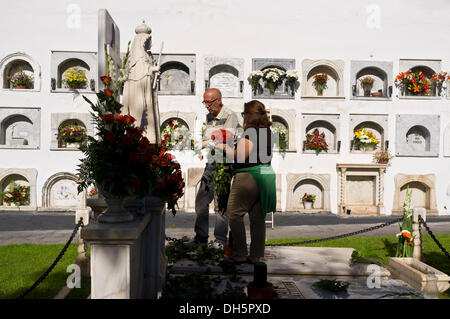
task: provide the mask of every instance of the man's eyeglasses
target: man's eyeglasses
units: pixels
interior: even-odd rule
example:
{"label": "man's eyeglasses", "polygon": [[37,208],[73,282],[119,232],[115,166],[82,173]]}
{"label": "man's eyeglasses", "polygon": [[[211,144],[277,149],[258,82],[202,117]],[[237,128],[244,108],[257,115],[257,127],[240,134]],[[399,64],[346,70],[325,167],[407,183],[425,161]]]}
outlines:
{"label": "man's eyeglasses", "polygon": [[208,101],[209,100],[203,100],[202,103],[206,105],[210,105],[215,102],[218,98],[216,98],[216,99]]}

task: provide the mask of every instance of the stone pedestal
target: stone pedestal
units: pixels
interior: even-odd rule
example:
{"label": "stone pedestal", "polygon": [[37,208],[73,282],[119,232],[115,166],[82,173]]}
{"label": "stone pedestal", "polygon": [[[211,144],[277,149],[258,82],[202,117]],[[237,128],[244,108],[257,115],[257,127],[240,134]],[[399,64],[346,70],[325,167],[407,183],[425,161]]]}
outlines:
{"label": "stone pedestal", "polygon": [[134,221],[114,224],[91,223],[81,231],[81,238],[91,245],[91,299],[127,299],[156,298],[164,283],[166,264],[164,250],[165,238],[164,215],[164,205],[159,198],[149,197],[146,201],[146,215],[138,216]]}

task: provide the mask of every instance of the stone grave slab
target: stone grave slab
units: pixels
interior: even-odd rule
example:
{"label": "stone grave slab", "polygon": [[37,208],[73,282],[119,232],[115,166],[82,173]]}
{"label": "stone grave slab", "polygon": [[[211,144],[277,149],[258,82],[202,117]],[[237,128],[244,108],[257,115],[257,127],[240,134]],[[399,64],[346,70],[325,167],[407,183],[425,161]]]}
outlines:
{"label": "stone grave slab", "polygon": [[[350,261],[353,248],[302,247],[266,247],[264,261],[267,265],[268,275],[292,275],[337,276],[368,276],[372,273],[367,269],[369,265],[361,264],[350,265]],[[204,272],[208,270],[212,273],[222,273],[222,268],[216,264],[198,265],[196,262],[188,260],[180,260],[173,265],[172,272],[179,273]],[[249,264],[236,265],[238,271],[242,274],[253,274],[253,265]],[[388,270],[381,268],[381,277],[387,277],[391,275]]]}

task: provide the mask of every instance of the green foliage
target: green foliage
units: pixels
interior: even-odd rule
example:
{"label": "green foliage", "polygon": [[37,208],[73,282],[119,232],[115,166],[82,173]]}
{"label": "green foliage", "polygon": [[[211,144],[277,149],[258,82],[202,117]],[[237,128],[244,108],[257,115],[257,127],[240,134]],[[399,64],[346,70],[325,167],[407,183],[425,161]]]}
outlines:
{"label": "green foliage", "polygon": [[406,192],[406,198],[403,207],[403,220],[401,225],[399,225],[400,229],[400,233],[396,235],[399,237],[397,246],[396,257],[413,257],[414,243],[414,236],[412,236],[412,225],[413,211],[411,205],[411,198],[412,190],[410,190],[408,185]]}
{"label": "green foliage", "polygon": [[330,280],[324,279],[314,283],[312,286],[322,289],[330,291],[335,293],[342,292],[347,292],[348,287],[350,284],[349,282],[340,280]]}

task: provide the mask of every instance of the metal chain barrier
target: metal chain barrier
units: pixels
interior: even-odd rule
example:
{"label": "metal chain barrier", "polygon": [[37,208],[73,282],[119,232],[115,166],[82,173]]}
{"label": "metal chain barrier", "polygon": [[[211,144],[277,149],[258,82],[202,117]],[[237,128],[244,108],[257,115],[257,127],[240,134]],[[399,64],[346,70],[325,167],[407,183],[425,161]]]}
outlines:
{"label": "metal chain barrier", "polygon": [[420,223],[419,225],[422,224],[424,225],[427,231],[431,237],[446,256],[450,259],[450,255],[445,249],[442,245],[437,239],[426,223],[420,215],[419,216],[418,218]]}
{"label": "metal chain barrier", "polygon": [[21,299],[23,298],[36,288],[48,275],[53,269],[59,261],[63,256],[71,243],[73,239],[78,232],[79,228],[84,226],[82,217],[80,217],[80,219],[75,228],[71,236],[53,263],[44,273],[33,285],[20,295],[17,299]]}
{"label": "metal chain barrier", "polygon": [[396,219],[379,225],[353,232],[340,235],[338,235],[330,237],[318,239],[299,242],[294,242],[278,244],[266,244],[266,246],[288,246],[299,245],[315,243],[338,239],[349,237],[368,232],[385,227],[403,220],[403,217]]}

